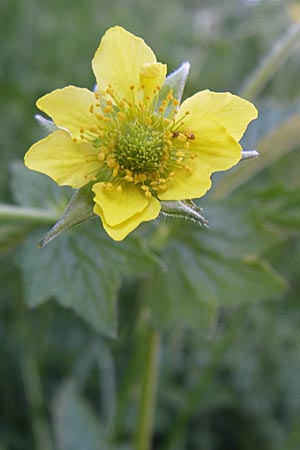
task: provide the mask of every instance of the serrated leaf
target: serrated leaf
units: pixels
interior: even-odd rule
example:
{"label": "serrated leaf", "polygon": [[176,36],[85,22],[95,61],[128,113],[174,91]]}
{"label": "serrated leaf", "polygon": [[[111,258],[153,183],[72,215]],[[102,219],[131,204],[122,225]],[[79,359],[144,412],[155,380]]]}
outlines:
{"label": "serrated leaf", "polygon": [[178,319],[186,324],[207,332],[213,323],[219,305],[237,305],[241,303],[249,303],[267,299],[279,294],[285,287],[284,280],[265,262],[254,259],[246,259],[242,257],[230,257],[225,254],[216,253],[202,245],[201,236],[205,233],[187,233],[184,239],[182,235],[180,240],[175,241],[171,239],[163,253],[165,265],[165,271],[155,271],[146,286],[145,293],[147,301],[153,312],[155,318],[162,325],[170,324]]}
{"label": "serrated leaf", "polygon": [[74,232],[65,233],[44,249],[37,249],[37,243],[39,238],[36,233],[28,239],[20,251],[19,262],[24,272],[25,296],[28,306],[36,306],[54,297],[63,306],[72,308],[98,331],[110,336],[116,336],[116,306],[117,294],[120,282],[120,273],[124,257],[115,251],[110,239],[106,236],[99,226],[94,227],[90,224],[84,224]]}
{"label": "serrated leaf", "polygon": [[74,381],[68,381],[63,384],[55,395],[52,408],[53,412],[53,416],[54,432],[58,448],[61,450],[108,450],[106,434],[99,418],[88,403],[81,395]]}

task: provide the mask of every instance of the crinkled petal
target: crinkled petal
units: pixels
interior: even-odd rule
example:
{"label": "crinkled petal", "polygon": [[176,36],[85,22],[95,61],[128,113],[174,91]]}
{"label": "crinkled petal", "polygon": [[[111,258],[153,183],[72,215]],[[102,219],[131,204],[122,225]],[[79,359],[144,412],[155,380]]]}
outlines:
{"label": "crinkled petal", "polygon": [[102,210],[98,203],[95,205],[94,210],[95,214],[99,215],[102,221],[104,228],[109,236],[116,241],[120,241],[124,239],[128,234],[136,228],[143,222],[154,220],[159,214],[161,208],[160,203],[156,198],[152,197],[148,199],[148,203],[145,209],[135,214],[123,222],[115,226],[110,226],[106,221]]}
{"label": "crinkled petal", "polygon": [[197,93],[183,102],[178,113],[177,119],[181,119],[188,110],[189,114],[184,118],[184,124],[186,128],[197,129],[201,120],[211,120],[225,127],[233,138],[239,141],[243,135],[249,123],[256,118],[258,114],[257,110],[253,104],[241,98],[230,93],[216,93],[208,90],[205,90]]}
{"label": "crinkled petal", "polygon": [[204,163],[198,158],[188,161],[187,165],[194,171],[189,174],[182,168],[178,168],[174,169],[173,181],[168,181],[165,190],[161,192],[159,190],[158,196],[160,200],[182,200],[202,197],[211,187],[211,182],[210,177],[212,173],[212,170],[210,166]]}
{"label": "crinkled petal", "polygon": [[96,99],[94,93],[84,88],[80,88],[73,86],[69,86],[62,89],[58,89],[40,98],[37,102],[37,107],[51,117],[57,126],[67,129],[74,137],[78,138],[80,135],[80,128],[88,129],[93,126],[97,126],[98,122],[96,116],[89,111],[92,104],[95,110]]}
{"label": "crinkled petal", "polygon": [[24,158],[25,164],[28,168],[45,174],[51,177],[58,185],[68,185],[74,188],[79,188],[91,181],[99,169],[101,164],[97,157],[97,151],[89,144],[77,144],[73,142],[69,134],[63,130],[58,130],[38,142],[29,149]]}
{"label": "crinkled petal", "polygon": [[137,88],[140,84],[140,69],[146,63],[152,63],[156,62],[156,57],[152,50],[145,43],[142,39],[135,36],[118,25],[109,29],[102,38],[100,45],[96,52],[92,62],[93,70],[96,78],[99,91],[108,89],[109,83],[121,99],[125,98],[131,101],[132,93],[129,86],[134,86]]}
{"label": "crinkled petal", "polygon": [[158,86],[161,88],[165,82],[167,71],[167,65],[160,63],[146,63],[141,67],[140,74],[140,82],[143,87],[145,97],[149,97],[150,99],[154,96],[154,92]]}
{"label": "crinkled petal", "polygon": [[116,189],[109,190],[104,188],[105,182],[95,183],[92,189],[96,195],[94,198],[94,202],[99,205],[103,213],[106,223],[112,226],[118,225],[138,213],[140,213],[147,207],[148,199],[143,192],[138,186],[128,183],[123,183],[123,188],[120,192]]}
{"label": "crinkled petal", "polygon": [[214,122],[208,121],[204,121],[197,124],[197,129],[193,129],[193,134],[195,135],[195,139],[190,141],[190,146],[189,151],[196,154],[200,162],[210,166],[212,172],[226,170],[234,166],[240,161],[242,153],[242,149],[240,145],[228,132],[224,127]]}

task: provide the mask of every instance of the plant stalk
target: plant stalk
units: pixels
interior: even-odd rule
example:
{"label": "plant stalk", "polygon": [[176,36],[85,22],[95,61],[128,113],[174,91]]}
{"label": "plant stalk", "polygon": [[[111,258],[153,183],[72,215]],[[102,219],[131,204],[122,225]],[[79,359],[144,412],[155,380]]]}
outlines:
{"label": "plant stalk", "polygon": [[142,388],[140,400],[138,422],[136,445],[136,450],[150,450],[151,446],[153,431],[154,420],[156,401],[156,395],[158,375],[158,370],[161,338],[159,333],[151,328],[150,327],[146,339],[146,349],[144,370],[142,384]]}
{"label": "plant stalk", "polygon": [[59,217],[57,213],[48,210],[44,210],[39,208],[17,206],[4,204],[0,204],[0,222],[8,221],[21,222],[33,223],[38,224],[52,224],[56,222]]}

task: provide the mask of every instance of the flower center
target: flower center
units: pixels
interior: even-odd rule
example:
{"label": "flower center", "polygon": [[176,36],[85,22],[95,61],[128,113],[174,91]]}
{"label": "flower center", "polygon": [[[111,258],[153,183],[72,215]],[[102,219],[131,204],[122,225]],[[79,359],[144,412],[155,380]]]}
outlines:
{"label": "flower center", "polygon": [[115,149],[114,151],[116,160],[120,167],[131,171],[135,174],[145,173],[146,174],[159,170],[163,154],[164,142],[162,130],[153,129],[151,126],[144,123],[139,119],[134,119],[122,124],[117,136]]}
{"label": "flower center", "polygon": [[196,138],[190,130],[183,132],[177,130],[182,127],[183,118],[178,121],[175,120],[178,103],[170,91],[164,100],[159,99],[160,87],[154,91],[155,95],[151,101],[149,96],[138,102],[133,94],[132,101],[124,99],[119,99],[110,85],[106,92],[100,94],[94,93],[98,103],[90,106],[90,111],[98,119],[98,126],[91,127],[87,130],[80,128],[80,138],[84,141],[89,141],[98,151],[99,169],[95,174],[95,181],[104,181],[106,189],[116,189],[121,190],[125,182],[139,185],[147,197],[156,196],[161,191],[166,189],[168,182],[172,181],[177,168],[182,169],[187,175],[192,173],[192,169],[186,164],[187,160],[197,157],[189,151],[190,141]]}

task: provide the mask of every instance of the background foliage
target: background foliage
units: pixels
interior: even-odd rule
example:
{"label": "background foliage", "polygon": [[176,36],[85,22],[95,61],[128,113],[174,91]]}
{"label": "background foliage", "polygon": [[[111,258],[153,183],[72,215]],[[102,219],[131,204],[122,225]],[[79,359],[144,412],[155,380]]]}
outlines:
{"label": "background foliage", "polygon": [[213,190],[200,203],[210,224],[209,231],[187,222],[162,218],[153,223],[143,225],[122,244],[114,243],[105,236],[96,218],[59,237],[41,251],[35,245],[64,209],[71,194],[71,190],[58,188],[47,177],[27,171],[20,162],[26,150],[42,133],[33,120],[35,99],[53,89],[70,84],[92,87],[94,82],[90,61],[104,31],[112,25],[119,24],[145,39],[171,71],[188,59],[192,67],[184,96],[205,88],[240,93],[246,79],[273,44],[300,15],[298,2],[283,0],[240,1],[122,0],[107,2],[100,0],[72,1],[1,0],[0,96],[1,134],[0,197],[2,202],[43,210],[47,214],[43,222],[5,221],[0,224],[1,271],[0,316],[0,402],[0,449],[49,450],[131,450],[137,412],[136,404],[147,336],[144,327],[137,325],[144,305],[151,311],[155,326],[163,331],[163,337],[154,448],[162,450],[295,450],[300,446],[300,333],[299,283],[300,277],[300,180],[299,176],[300,150],[299,80],[300,56],[299,47],[266,85],[256,103],[260,111],[260,119],[250,126],[243,144],[246,149],[258,148],[261,154],[259,159],[242,163],[228,174],[215,177]]}

